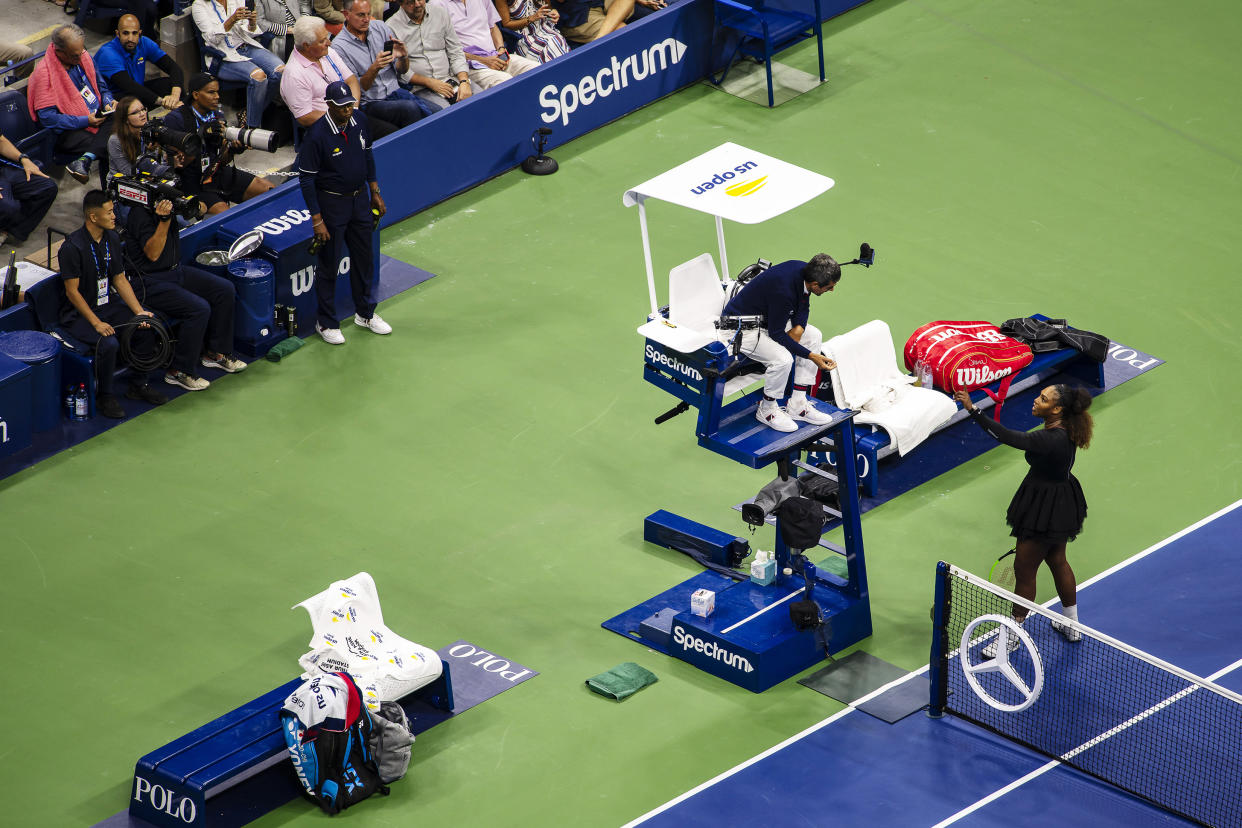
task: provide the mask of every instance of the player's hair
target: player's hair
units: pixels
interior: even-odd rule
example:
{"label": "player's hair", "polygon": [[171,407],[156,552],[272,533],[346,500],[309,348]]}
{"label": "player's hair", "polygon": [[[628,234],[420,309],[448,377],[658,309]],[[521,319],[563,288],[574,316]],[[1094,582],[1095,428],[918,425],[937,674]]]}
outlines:
{"label": "player's hair", "polygon": [[1063,421],[1068,435],[1076,446],[1084,449],[1088,448],[1093,434],[1093,419],[1088,410],[1092,403],[1092,398],[1084,387],[1065,384],[1057,384],[1055,389],[1062,412]]}

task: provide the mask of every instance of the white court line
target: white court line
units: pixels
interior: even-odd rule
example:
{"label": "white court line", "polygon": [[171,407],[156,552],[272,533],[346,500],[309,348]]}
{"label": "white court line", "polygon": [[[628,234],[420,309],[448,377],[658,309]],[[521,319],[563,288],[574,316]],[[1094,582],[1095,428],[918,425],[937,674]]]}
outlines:
{"label": "white court line", "polygon": [[[1067,760],[1142,721],[1190,694],[1203,688],[1197,685],[1185,689],[1140,713],[1123,723],[1095,737],[1063,755],[1062,759]],[[1063,763],[1054,759],[1028,774],[970,805],[938,823],[932,828],[940,828],[954,823]],[[1241,659],[1205,678],[1212,683],[1242,665]]]}
{"label": "white court line", "polygon": [[[928,672],[929,664],[891,682],[852,703],[844,709],[744,762],[737,765],[656,808],[625,824],[622,828],[632,828],[660,814],[708,788],[809,735],[853,711],[856,706],[916,676]],[[1080,584],[1079,591],[1139,560],[1241,506],[1242,498],[1225,507]],[[1046,768],[1040,769],[994,793],[986,800],[981,800],[976,805],[981,806],[1054,767],[1060,763],[1051,761]],[[1059,602],[1056,598],[1042,604],[1048,608]]]}
{"label": "white court line", "polygon": [[738,627],[763,614],[774,608],[783,604],[791,598],[806,592],[804,587],[765,607],[725,629],[721,631],[721,635],[726,634]]}

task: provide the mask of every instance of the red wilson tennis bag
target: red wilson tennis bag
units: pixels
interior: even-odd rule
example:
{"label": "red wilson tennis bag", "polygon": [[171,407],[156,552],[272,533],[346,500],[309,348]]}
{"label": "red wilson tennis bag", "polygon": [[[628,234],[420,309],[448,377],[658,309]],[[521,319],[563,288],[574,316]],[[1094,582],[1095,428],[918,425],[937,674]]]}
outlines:
{"label": "red wilson tennis bag", "polygon": [[[996,402],[993,418],[998,418],[1013,377],[1033,361],[1033,353],[1029,347],[1001,333],[994,324],[980,321],[936,321],[918,328],[907,341],[904,351],[905,366],[912,371],[918,361],[930,366],[935,386],[951,394],[958,390],[972,391],[982,389]],[[999,388],[996,392],[984,387],[1000,380]]]}

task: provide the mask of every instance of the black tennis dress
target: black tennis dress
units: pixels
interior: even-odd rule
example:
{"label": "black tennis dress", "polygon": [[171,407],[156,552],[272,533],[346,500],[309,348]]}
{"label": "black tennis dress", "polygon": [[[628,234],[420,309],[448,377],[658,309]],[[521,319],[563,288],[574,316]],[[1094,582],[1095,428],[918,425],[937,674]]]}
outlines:
{"label": "black tennis dress", "polygon": [[1081,530],[1087,513],[1087,505],[1079,482],[1071,473],[1076,455],[1076,448],[1064,428],[1039,429],[1031,432],[1018,432],[1002,426],[976,410],[970,413],[973,420],[1001,443],[1024,451],[1029,470],[1012,499],[1007,511],[1007,521],[1011,527],[1011,535],[1020,540],[1030,539],[1058,545],[1073,540]]}

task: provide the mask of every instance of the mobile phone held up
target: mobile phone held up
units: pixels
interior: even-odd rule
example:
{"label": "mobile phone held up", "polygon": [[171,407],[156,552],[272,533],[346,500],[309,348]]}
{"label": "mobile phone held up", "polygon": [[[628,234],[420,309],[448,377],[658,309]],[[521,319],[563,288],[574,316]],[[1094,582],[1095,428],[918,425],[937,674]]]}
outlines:
{"label": "mobile phone held up", "polygon": [[383,51],[386,53],[392,53],[394,49],[396,41],[391,39],[386,41],[384,47]]}

